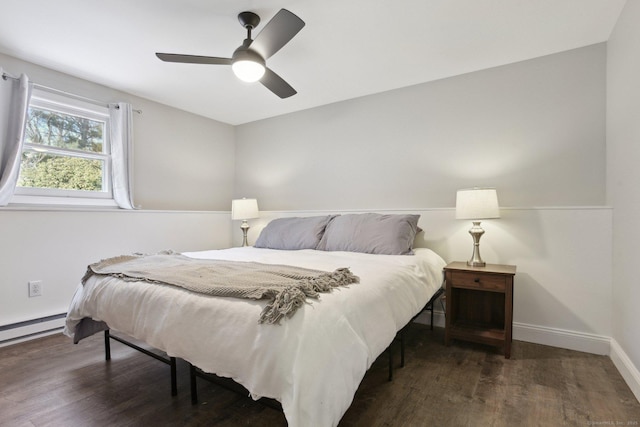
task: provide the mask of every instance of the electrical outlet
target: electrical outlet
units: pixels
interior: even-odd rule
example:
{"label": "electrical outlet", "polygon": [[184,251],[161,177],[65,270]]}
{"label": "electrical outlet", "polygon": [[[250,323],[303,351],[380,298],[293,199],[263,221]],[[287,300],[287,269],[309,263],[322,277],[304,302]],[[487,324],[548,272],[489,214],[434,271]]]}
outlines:
{"label": "electrical outlet", "polygon": [[42,296],[42,282],[41,280],[38,280],[34,281],[29,281],[28,283],[29,297],[33,297]]}

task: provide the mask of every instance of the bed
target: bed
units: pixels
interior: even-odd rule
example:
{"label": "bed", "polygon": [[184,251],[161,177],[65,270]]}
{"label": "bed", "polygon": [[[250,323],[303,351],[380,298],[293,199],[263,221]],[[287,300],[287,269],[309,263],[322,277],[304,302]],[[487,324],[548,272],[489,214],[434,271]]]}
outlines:
{"label": "bed", "polygon": [[431,250],[424,248],[412,249],[412,235],[408,252],[401,255],[354,252],[326,242],[322,250],[315,249],[335,217],[325,223],[313,249],[305,248],[282,249],[283,245],[271,243],[258,245],[279,247],[249,247],[182,253],[189,258],[277,264],[328,271],[348,267],[360,282],[337,288],[305,303],[290,317],[275,324],[257,322],[267,301],[202,295],[169,285],[142,282],[135,285],[116,277],[92,276],[78,287],[71,303],[64,332],[73,338],[78,325],[85,319],[104,322],[108,327],[143,341],[173,357],[183,359],[205,372],[232,379],[246,388],[254,399],[265,397],[280,401],[289,426],[336,426],[352,401],[355,393],[368,368],[390,344],[396,335],[425,305],[441,286],[444,261]]}

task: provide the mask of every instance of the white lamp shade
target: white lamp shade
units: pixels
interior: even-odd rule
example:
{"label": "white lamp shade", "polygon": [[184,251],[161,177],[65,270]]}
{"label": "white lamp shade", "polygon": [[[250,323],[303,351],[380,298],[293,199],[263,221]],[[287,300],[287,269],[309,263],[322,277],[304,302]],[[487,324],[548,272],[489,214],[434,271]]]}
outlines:
{"label": "white lamp shade", "polygon": [[500,216],[497,193],[495,188],[472,188],[472,189],[457,190],[456,203],[456,219],[480,219],[499,218]]}
{"label": "white lamp shade", "polygon": [[244,198],[242,199],[236,199],[232,200],[232,220],[243,220],[255,218],[259,218],[259,211],[257,201],[256,199],[248,199]]}

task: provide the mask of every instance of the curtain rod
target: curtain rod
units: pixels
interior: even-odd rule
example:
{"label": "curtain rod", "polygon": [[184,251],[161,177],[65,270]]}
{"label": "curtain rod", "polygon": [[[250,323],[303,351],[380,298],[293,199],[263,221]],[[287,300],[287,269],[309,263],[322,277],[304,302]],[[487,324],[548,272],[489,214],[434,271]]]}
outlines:
{"label": "curtain rod", "polygon": [[[46,86],[33,82],[33,85],[45,90],[58,93],[93,103],[109,107],[108,103],[68,92]],[[2,76],[3,80],[11,79],[16,80],[20,79],[7,73],[3,71]],[[142,110],[138,109],[133,109],[131,110],[139,114],[142,114]],[[119,108],[116,104],[117,110]]]}

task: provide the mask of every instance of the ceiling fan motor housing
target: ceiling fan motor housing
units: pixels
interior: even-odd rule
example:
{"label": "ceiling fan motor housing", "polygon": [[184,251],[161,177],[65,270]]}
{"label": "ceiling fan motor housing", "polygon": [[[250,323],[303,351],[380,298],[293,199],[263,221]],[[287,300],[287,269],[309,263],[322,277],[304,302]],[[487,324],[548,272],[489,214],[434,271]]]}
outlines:
{"label": "ceiling fan motor housing", "polygon": [[260,80],[264,74],[266,70],[264,57],[249,48],[252,41],[249,39],[245,39],[244,44],[235,50],[231,59],[232,69],[238,78],[246,82],[254,82]]}
{"label": "ceiling fan motor housing", "polygon": [[242,45],[235,50],[232,56],[232,64],[238,61],[250,61],[265,65],[265,60],[261,55],[254,51],[249,48],[252,40],[248,39],[245,39]]}

